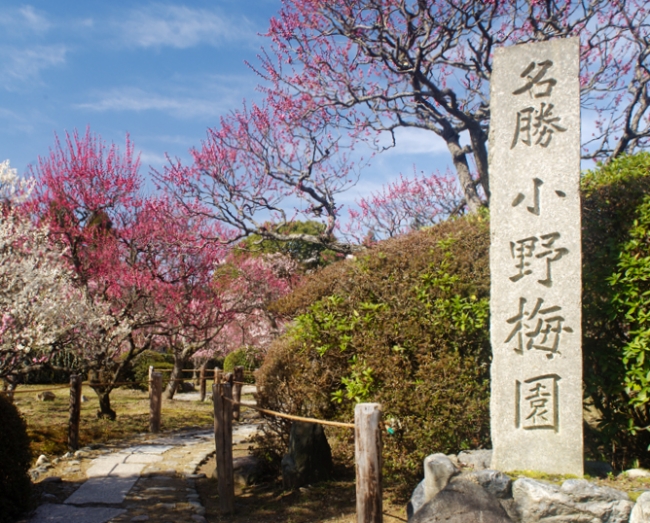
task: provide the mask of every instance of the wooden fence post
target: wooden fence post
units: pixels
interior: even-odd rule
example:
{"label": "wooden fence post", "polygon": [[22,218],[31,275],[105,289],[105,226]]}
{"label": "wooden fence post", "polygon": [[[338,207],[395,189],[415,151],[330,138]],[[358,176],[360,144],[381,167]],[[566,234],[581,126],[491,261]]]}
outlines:
{"label": "wooden fence post", "polygon": [[244,378],[244,366],[236,366],[234,369],[234,379],[233,396],[233,400],[237,403],[233,405],[233,419],[239,422],[240,416],[240,407],[239,402],[241,401],[242,385]]}
{"label": "wooden fence post", "polygon": [[79,435],[80,413],[82,389],[82,377],[79,375],[71,375],[70,380],[70,391],[69,414],[68,446],[70,450],[78,450],[79,446]]}
{"label": "wooden fence post", "polygon": [[155,433],[160,432],[161,418],[162,394],[162,373],[158,372],[151,372],[150,391],[150,422],[149,426],[150,432]]}
{"label": "wooden fence post", "polygon": [[206,369],[204,364],[200,368],[199,380],[200,394],[200,400],[202,403],[205,399],[206,393]]}
{"label": "wooden fence post", "polygon": [[355,408],[355,450],[356,472],[356,497],[357,523],[382,523],[382,447],[380,426],[381,418],[381,405],[374,403],[357,404]]}
{"label": "wooden fence post", "polygon": [[154,368],[153,366],[149,366],[148,377],[148,388],[149,394],[151,394],[152,378],[152,376],[154,372]]}
{"label": "wooden fence post", "polygon": [[[227,399],[232,399],[232,375],[228,375],[230,379],[224,383],[216,382],[213,386],[213,393],[215,428],[215,439],[219,504],[221,513],[226,514],[234,512],[234,488],[232,446],[232,403]],[[221,370],[218,375],[221,377]]]}

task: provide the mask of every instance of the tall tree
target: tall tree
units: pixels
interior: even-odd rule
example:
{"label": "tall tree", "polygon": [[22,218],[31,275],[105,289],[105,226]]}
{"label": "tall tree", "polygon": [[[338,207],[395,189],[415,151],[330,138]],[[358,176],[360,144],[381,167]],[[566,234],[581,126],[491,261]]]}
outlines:
{"label": "tall tree", "polygon": [[536,1],[512,0],[343,0],[284,0],[279,17],[272,19],[269,33],[271,48],[263,54],[260,74],[271,84],[265,87],[272,107],[280,108],[290,103],[298,119],[316,112],[336,127],[346,126],[360,137],[363,131],[389,132],[394,140],[397,127],[414,127],[431,131],[447,144],[469,211],[475,211],[489,196],[488,156],[487,145],[489,121],[489,86],[494,48],[501,46],[579,36],[581,44],[581,82],[583,107],[595,113],[595,131],[584,142],[585,156],[603,160],[647,145],[650,137],[650,27],[648,3],[640,0],[596,1],[562,0]]}
{"label": "tall tree", "polygon": [[13,387],[21,375],[49,363],[59,352],[73,348],[80,343],[84,335],[102,328],[107,318],[104,313],[105,303],[99,303],[94,306],[86,300],[83,292],[74,286],[74,274],[65,263],[64,252],[49,241],[48,227],[35,225],[21,205],[31,191],[33,180],[19,180],[14,169],[5,161],[0,164],[0,197],[1,201],[0,235],[0,376]]}

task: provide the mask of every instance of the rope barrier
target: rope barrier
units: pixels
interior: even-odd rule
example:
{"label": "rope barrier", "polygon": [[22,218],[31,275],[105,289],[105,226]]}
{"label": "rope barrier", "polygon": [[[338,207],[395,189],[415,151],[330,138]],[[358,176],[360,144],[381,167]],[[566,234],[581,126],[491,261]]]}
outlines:
{"label": "rope barrier", "polygon": [[309,423],[313,423],[342,428],[355,428],[355,423],[349,423],[330,421],[291,415],[261,408],[248,403],[237,402],[229,398],[222,396],[223,399],[230,402],[234,405],[246,406],[264,414],[271,415],[282,418],[296,421],[300,421]]}

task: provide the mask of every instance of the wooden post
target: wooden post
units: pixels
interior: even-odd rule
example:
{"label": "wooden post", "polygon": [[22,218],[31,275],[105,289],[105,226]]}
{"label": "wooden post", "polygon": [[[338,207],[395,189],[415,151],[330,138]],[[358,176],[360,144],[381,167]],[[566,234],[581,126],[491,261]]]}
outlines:
{"label": "wooden post", "polygon": [[233,404],[233,419],[239,422],[240,416],[240,406],[238,403],[241,401],[242,385],[244,378],[244,366],[236,366],[234,369],[234,376],[233,399],[237,404]]}
{"label": "wooden post", "polygon": [[79,375],[71,375],[70,380],[70,392],[69,415],[68,446],[70,450],[78,450],[79,446],[79,435],[80,413],[82,389],[82,377]]}
{"label": "wooden post", "polygon": [[206,369],[204,364],[200,368],[199,380],[200,392],[200,401],[204,401],[205,400],[206,392]]}
{"label": "wooden post", "polygon": [[152,376],[154,372],[154,368],[153,366],[149,366],[148,377],[148,388],[149,394],[151,394]]}
{"label": "wooden post", "polygon": [[[217,381],[213,386],[213,396],[215,428],[215,441],[219,503],[220,511],[225,514],[234,512],[234,488],[232,446],[232,403],[227,399],[232,399],[232,382],[221,383]],[[219,378],[222,372],[219,371]]]}
{"label": "wooden post", "polygon": [[381,408],[379,404],[370,403],[368,404],[357,404],[355,408],[355,450],[356,472],[356,491],[357,523],[382,523],[382,447],[380,426],[381,418]]}
{"label": "wooden post", "polygon": [[161,418],[162,396],[162,373],[153,371],[150,383],[150,425],[149,423],[150,432],[155,433],[160,432]]}

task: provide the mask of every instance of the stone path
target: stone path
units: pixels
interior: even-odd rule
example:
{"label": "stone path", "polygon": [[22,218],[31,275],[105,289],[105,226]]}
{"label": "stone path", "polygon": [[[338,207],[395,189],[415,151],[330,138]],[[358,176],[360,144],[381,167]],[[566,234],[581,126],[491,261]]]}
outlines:
{"label": "stone path", "polygon": [[[214,451],[214,440],[212,431],[195,431],[187,433],[158,437],[134,446],[97,453],[88,448],[80,450],[69,462],[80,471],[85,470],[85,482],[60,503],[50,502],[41,505],[27,523],[103,523],[152,522],[195,523],[205,522],[204,513],[195,485],[195,480],[203,476],[195,474],[198,468]],[[250,439],[257,429],[257,423],[247,423],[233,426],[233,444],[241,444]],[[43,480],[50,483],[61,482],[60,478],[50,477]]]}

